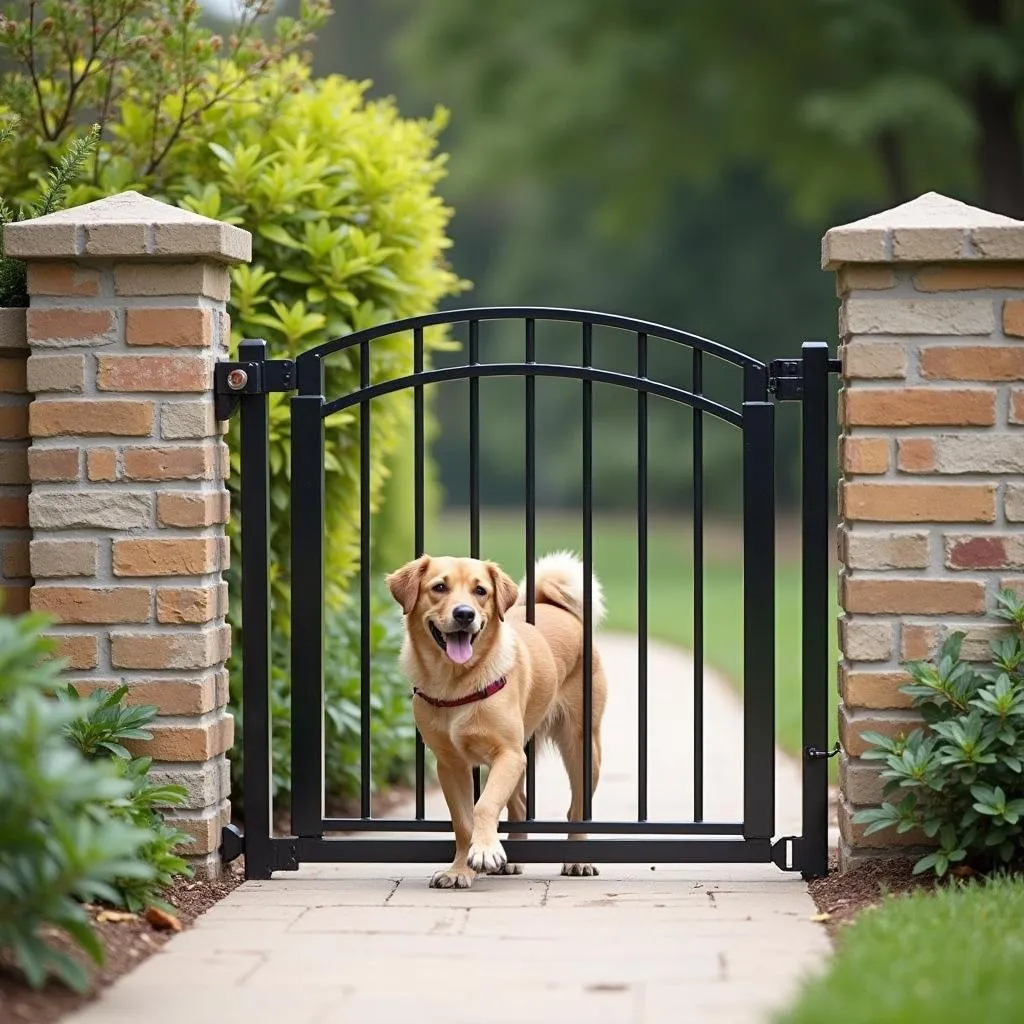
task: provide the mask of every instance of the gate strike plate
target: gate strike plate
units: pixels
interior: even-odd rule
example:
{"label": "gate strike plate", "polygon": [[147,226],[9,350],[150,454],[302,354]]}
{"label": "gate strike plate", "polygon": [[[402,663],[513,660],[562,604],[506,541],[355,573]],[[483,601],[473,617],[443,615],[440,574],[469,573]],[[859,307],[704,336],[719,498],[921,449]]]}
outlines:
{"label": "gate strike plate", "polygon": [[295,367],[294,360],[280,360],[248,361],[235,362],[223,361],[215,364],[214,373],[215,415],[218,420],[228,420],[237,407],[239,398],[244,395],[261,395],[276,392],[288,392],[295,389]]}

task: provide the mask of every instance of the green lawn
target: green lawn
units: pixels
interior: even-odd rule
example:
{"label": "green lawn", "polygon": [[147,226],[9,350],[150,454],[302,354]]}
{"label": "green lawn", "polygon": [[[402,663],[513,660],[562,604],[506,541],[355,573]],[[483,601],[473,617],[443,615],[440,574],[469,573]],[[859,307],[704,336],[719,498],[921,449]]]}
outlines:
{"label": "green lawn", "polygon": [[963,1022],[1010,1022],[1024,1019],[1024,884],[999,878],[985,885],[943,889],[933,894],[922,892],[888,901],[879,909],[864,911],[841,937],[839,950],[824,975],[805,986],[794,1007],[776,1018],[778,1024],[817,1024],[832,1021],[848,1024],[889,1024]]}
{"label": "green lawn", "polygon": [[[742,687],[742,569],[739,528],[706,526],[704,581],[704,634],[706,662]],[[651,522],[649,532],[648,623],[650,637],[689,647],[693,644],[693,569],[689,523]],[[800,557],[790,532],[779,544],[776,596],[777,736],[785,748],[797,754],[800,748]],[[629,632],[637,629],[637,538],[635,522],[621,517],[594,516],[594,570],[605,588],[609,628]],[[524,528],[522,515],[484,510],[482,515],[481,554],[502,564],[517,580],[524,568]],[[539,512],[537,528],[537,554],[564,547],[581,549],[580,516]],[[459,554],[468,550],[468,514],[461,511],[444,515],[426,537],[428,552]],[[827,688],[832,711],[830,733],[834,738],[835,680],[832,671],[820,684]],[[829,631],[834,663],[836,638],[834,629]],[[835,620],[835,597],[833,593],[830,622]]]}

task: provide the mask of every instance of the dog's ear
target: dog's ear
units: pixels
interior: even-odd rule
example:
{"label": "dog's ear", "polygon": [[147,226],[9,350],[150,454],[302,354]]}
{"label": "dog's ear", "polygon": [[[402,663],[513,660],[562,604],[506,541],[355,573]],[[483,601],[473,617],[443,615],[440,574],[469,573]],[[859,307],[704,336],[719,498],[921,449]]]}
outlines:
{"label": "dog's ear", "polygon": [[501,568],[492,562],[487,562],[487,567],[490,574],[494,591],[495,604],[499,620],[503,621],[506,613],[516,602],[519,595],[518,586]]}
{"label": "dog's ear", "polygon": [[393,598],[402,606],[404,615],[409,615],[415,607],[419,594],[420,583],[430,561],[429,555],[423,555],[418,559],[406,564],[394,572],[386,576],[385,581]]}

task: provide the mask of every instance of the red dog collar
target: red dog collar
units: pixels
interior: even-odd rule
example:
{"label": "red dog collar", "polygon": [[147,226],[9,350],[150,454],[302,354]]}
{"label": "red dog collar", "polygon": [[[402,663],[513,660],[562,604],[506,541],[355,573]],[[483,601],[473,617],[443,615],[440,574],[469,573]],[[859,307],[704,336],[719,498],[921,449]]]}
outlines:
{"label": "red dog collar", "polygon": [[418,688],[413,688],[412,695],[419,697],[434,707],[443,708],[449,708],[461,706],[485,699],[503,689],[508,679],[503,676],[482,689],[474,692],[464,697],[452,700],[437,699],[426,694]]}

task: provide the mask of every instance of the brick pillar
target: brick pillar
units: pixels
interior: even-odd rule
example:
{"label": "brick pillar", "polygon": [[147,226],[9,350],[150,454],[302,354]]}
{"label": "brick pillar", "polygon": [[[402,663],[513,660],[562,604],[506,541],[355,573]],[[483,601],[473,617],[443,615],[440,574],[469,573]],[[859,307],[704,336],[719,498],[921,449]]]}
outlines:
{"label": "brick pillar", "polygon": [[863,729],[895,734],[918,724],[907,697],[897,691],[909,679],[902,668],[904,661],[930,658],[949,631],[966,630],[965,657],[985,658],[998,626],[988,617],[997,589],[1006,582],[1024,586],[1024,545],[1018,524],[1024,517],[1024,224],[932,193],[876,216],[828,231],[823,242],[823,267],[837,271],[844,384],[840,402],[840,526],[841,594],[840,737],[842,744],[840,821],[842,862],[903,851],[917,839],[887,830],[868,837],[850,819],[855,810],[882,798],[878,762],[863,761]]}
{"label": "brick pillar", "polygon": [[26,363],[28,352],[25,330],[26,310],[19,308],[0,309],[0,611],[15,615],[28,609],[31,579],[29,574],[28,483],[27,459],[28,439],[28,395],[26,389]]}
{"label": "brick pillar", "polygon": [[61,654],[69,660],[68,676],[83,690],[127,684],[133,701],[159,705],[152,741],[135,743],[136,751],[154,756],[160,777],[186,785],[189,808],[170,812],[197,841],[188,851],[200,873],[216,873],[220,828],[229,818],[229,776],[225,753],[232,743],[233,721],[226,711],[229,628],[225,623],[228,542],[226,538],[228,453],[213,415],[212,363],[226,353],[230,329],[225,307],[229,289],[228,264],[250,259],[249,233],[131,193],[6,227],[6,252],[29,262],[28,367],[30,449],[31,607],[55,616]]}

